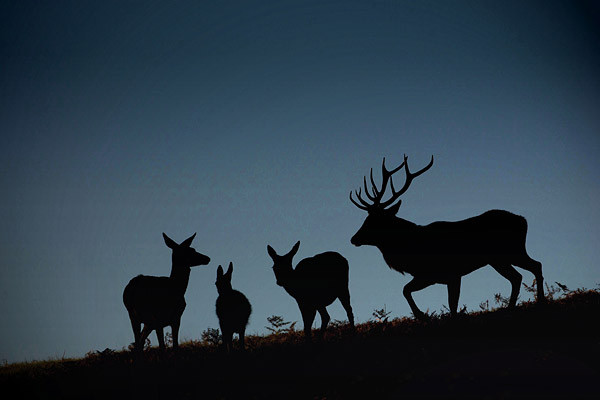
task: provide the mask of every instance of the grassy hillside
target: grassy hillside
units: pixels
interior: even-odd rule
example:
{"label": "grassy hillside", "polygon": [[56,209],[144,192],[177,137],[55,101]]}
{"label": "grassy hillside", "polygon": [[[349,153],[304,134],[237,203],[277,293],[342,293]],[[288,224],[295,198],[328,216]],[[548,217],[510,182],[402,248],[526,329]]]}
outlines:
{"label": "grassy hillside", "polygon": [[225,355],[214,345],[196,342],[185,343],[177,354],[149,349],[142,360],[133,360],[130,351],[107,351],[90,353],[86,358],[6,365],[0,369],[0,384],[5,394],[17,389],[18,398],[201,398],[205,399],[272,398],[303,398],[307,399],[447,397],[504,398],[524,397],[565,398],[597,398],[600,394],[600,327],[600,293],[596,290],[580,290],[566,293],[541,308],[527,301],[513,310],[489,310],[473,313],[464,313],[453,320],[446,315],[434,316],[425,323],[407,318],[360,324],[353,333],[347,325],[335,324],[322,340],[311,345],[304,344],[301,332],[248,338],[248,351]]}

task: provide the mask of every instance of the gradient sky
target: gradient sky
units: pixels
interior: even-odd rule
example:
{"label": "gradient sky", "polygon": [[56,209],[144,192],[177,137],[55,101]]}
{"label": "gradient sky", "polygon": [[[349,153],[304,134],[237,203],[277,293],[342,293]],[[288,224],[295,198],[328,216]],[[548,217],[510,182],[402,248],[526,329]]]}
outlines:
{"label": "gradient sky", "polygon": [[[15,361],[80,356],[91,350],[120,349],[134,341],[121,293],[128,281],[137,274],[169,275],[171,253],[162,240],[162,231],[178,242],[197,232],[193,247],[212,258],[210,265],[192,269],[180,334],[183,339],[198,339],[205,328],[219,326],[214,310],[216,267],[234,261],[233,287],[246,294],[254,307],[247,333],[266,333],[267,317],[274,314],[291,321],[301,321],[296,303],[275,281],[266,247],[269,243],[281,254],[302,241],[296,260],[332,249],[349,259],[351,300],[358,322],[368,321],[374,309],[386,306],[394,318],[411,314],[401,291],[410,278],[389,269],[375,247],[353,247],[349,241],[367,215],[348,201],[349,191],[358,188],[371,167],[378,173],[384,155],[388,166],[400,163],[405,152],[415,170],[435,156],[434,167],[412,183],[398,215],[420,224],[466,218],[493,208],[507,209],[529,219],[528,253],[542,262],[546,281],[595,288],[600,282],[599,246],[600,228],[600,23],[597,1],[347,1],[292,1],[286,2],[106,1],[1,2],[0,11],[0,188],[0,360]],[[498,292],[508,295],[511,285],[488,266],[464,278],[460,302],[472,310]],[[445,287],[438,285],[415,294],[416,303],[424,310],[438,311],[447,304]],[[346,319],[338,301],[328,308],[333,319]],[[531,283],[533,275],[523,270],[524,282]]]}

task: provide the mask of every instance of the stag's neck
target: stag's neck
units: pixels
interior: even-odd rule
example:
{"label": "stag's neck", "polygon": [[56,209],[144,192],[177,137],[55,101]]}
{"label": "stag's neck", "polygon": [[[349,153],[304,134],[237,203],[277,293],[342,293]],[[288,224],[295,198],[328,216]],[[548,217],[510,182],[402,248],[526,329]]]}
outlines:
{"label": "stag's neck", "polygon": [[400,218],[395,218],[394,225],[393,234],[385,233],[375,245],[381,253],[387,265],[391,268],[401,272],[406,272],[414,262],[413,258],[420,252],[420,241],[419,236],[423,227],[414,223]]}
{"label": "stag's neck", "polygon": [[190,268],[174,267],[173,265],[171,272],[170,278],[172,283],[177,290],[179,292],[183,295],[186,292],[189,281],[190,273],[191,272]]}

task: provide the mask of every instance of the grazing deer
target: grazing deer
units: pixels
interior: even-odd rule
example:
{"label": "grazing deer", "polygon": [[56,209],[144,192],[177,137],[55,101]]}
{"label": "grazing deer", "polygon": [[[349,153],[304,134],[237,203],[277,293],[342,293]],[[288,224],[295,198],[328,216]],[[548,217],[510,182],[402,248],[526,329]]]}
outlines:
{"label": "grazing deer", "polygon": [[216,301],[216,313],[218,317],[220,326],[222,332],[224,349],[228,352],[232,349],[232,339],[234,333],[238,333],[241,349],[244,350],[244,344],[245,330],[252,310],[249,302],[245,295],[236,290],[232,289],[231,281],[233,269],[233,264],[230,262],[227,272],[225,274],[221,265],[218,266],[217,273],[217,278],[215,283],[219,295]]}
{"label": "grazing deer", "polygon": [[[191,267],[202,265],[206,265],[210,262],[210,258],[195,251],[190,245],[196,234],[178,244],[163,233],[164,240],[167,246],[172,249],[172,267],[170,277],[160,277],[139,275],[131,280],[125,288],[123,294],[123,302],[128,311],[135,339],[134,350],[142,352],[146,338],[155,329],[161,351],[165,348],[163,330],[164,326],[171,326],[172,332],[173,348],[178,349],[178,334],[181,316],[186,306],[184,297],[188,284]],[[140,329],[143,322],[143,330]]]}
{"label": "grazing deer", "polygon": [[[407,272],[414,277],[403,289],[403,293],[408,302],[415,317],[420,318],[425,317],[413,300],[412,293],[436,283],[446,284],[448,288],[448,298],[451,315],[456,315],[460,291],[461,277],[489,264],[501,275],[510,281],[512,288],[509,307],[515,306],[519,292],[522,276],[513,266],[517,266],[534,273],[537,284],[537,298],[540,303],[544,301],[542,269],[541,263],[529,257],[525,248],[527,225],[525,218],[503,210],[492,210],[465,220],[453,222],[436,222],[422,226],[395,216],[401,204],[400,196],[406,192],[413,179],[427,171],[433,164],[433,155],[430,164],[415,173],[410,172],[406,154],[403,163],[391,171],[386,170],[384,157],[382,165],[382,183],[379,189],[374,181],[372,168],[370,173],[371,189],[367,188],[367,178],[363,179],[365,194],[369,201],[363,199],[361,189],[355,192],[358,202],[350,195],[350,199],[354,205],[369,213],[362,226],[350,240],[354,246],[371,245],[379,249],[389,267],[403,273]],[[406,179],[402,188],[396,192],[391,176],[402,168],[406,171]],[[391,198],[382,201],[388,182],[391,188]]]}
{"label": "grazing deer", "polygon": [[292,260],[299,248],[300,244],[299,240],[289,253],[281,256],[277,254],[271,246],[267,246],[267,250],[274,263],[273,268],[277,284],[285,289],[297,302],[303,318],[305,337],[308,342],[311,338],[311,327],[318,310],[322,322],[320,334],[322,336],[330,320],[326,307],[338,298],[346,311],[350,324],[354,328],[354,318],[351,305],[348,284],[349,267],[346,259],[337,252],[326,252],[300,261],[294,270],[292,266]]}

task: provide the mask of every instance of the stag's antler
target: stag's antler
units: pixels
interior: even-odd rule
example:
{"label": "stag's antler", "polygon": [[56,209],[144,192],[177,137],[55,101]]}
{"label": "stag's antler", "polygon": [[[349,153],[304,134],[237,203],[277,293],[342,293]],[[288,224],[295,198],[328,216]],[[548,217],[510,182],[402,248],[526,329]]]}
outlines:
{"label": "stag's antler", "polygon": [[[383,158],[382,167],[382,182],[380,190],[374,182],[372,167],[370,172],[371,190],[371,194],[367,185],[366,175],[363,181],[366,196],[372,203],[368,202],[362,198],[362,190],[354,191],[359,203],[354,200],[352,196],[352,192],[350,192],[350,199],[353,204],[359,208],[368,211],[375,209],[384,209],[394,203],[403,194],[407,191],[413,179],[427,171],[433,164],[434,158],[432,157],[429,164],[415,173],[411,173],[408,166],[408,157],[404,154],[404,161],[396,168],[390,171],[385,166],[385,157]],[[402,188],[398,191],[395,190],[393,183],[392,175],[398,171],[404,167],[406,175],[406,179]],[[381,202],[387,186],[389,181],[392,192],[392,194],[388,200]]]}

